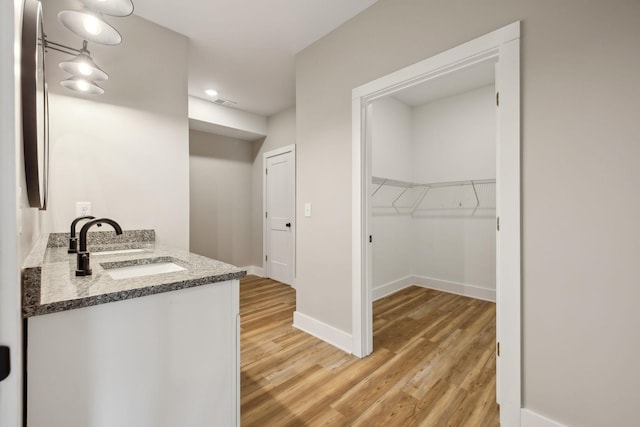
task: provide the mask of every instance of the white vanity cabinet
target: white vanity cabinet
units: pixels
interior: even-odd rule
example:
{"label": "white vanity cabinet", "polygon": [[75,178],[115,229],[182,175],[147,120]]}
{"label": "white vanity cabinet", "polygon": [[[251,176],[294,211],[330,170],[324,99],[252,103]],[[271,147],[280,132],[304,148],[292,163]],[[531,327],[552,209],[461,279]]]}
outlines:
{"label": "white vanity cabinet", "polygon": [[240,421],[239,370],[239,280],[230,280],[199,286],[28,318],[27,381],[27,415],[29,427],[214,427],[238,426]]}

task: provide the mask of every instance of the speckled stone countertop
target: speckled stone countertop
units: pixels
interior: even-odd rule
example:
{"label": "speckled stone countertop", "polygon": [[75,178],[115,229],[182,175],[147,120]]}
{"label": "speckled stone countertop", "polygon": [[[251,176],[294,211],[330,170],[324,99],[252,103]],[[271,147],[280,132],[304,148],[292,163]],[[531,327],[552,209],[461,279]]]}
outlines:
{"label": "speckled stone countertop", "polygon": [[[68,233],[53,233],[41,237],[27,258],[22,270],[23,296],[23,318],[52,313],[166,292],[212,283],[241,278],[246,275],[246,271],[228,264],[174,248],[156,245],[154,230],[127,230],[120,237],[109,231],[88,233],[88,246],[93,275],[79,277],[75,276],[77,254],[67,254]],[[108,273],[108,268],[154,263],[171,262],[186,269],[181,271],[115,280]],[[119,251],[113,254],[99,252]],[[126,252],[134,248],[137,252]]]}

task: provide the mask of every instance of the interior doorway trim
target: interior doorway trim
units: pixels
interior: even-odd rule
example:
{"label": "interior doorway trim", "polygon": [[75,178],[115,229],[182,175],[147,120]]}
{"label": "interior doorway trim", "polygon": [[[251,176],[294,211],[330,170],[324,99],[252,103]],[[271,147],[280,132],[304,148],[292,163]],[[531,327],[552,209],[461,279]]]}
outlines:
{"label": "interior doorway trim", "polygon": [[496,214],[499,219],[499,230],[497,234],[497,336],[500,343],[500,371],[496,382],[500,397],[500,421],[503,426],[520,426],[521,400],[521,263],[520,162],[520,24],[519,21],[358,87],[352,90],[352,192],[352,320],[353,354],[363,358],[373,351],[372,310],[372,268],[370,236],[371,209],[369,197],[372,177],[371,136],[371,101],[492,58],[497,61],[497,73],[496,90],[499,94],[499,117],[497,128]]}
{"label": "interior doorway trim", "polygon": [[24,236],[21,226],[22,217],[37,224],[38,211],[27,207],[26,196],[21,196],[19,190],[21,183],[20,177],[25,174],[19,170],[22,164],[21,143],[18,120],[19,71],[16,76],[16,65],[20,60],[20,52],[15,46],[15,40],[19,40],[19,29],[16,24],[20,19],[24,2],[2,1],[0,5],[0,51],[4,52],[0,59],[0,146],[0,237],[0,306],[0,344],[10,347],[11,374],[0,383],[0,426],[17,427],[23,425],[23,355],[21,305],[20,301],[21,287],[20,275],[23,249],[21,242],[27,242],[30,234],[29,222],[25,226]]}
{"label": "interior doorway trim", "polygon": [[[293,186],[294,184],[293,219],[292,217],[293,227],[291,231],[293,233],[292,242],[292,254],[293,274],[291,286],[294,288],[296,287],[296,237],[297,226],[296,217],[296,203],[295,198],[297,193],[296,184],[297,169],[296,144],[291,144],[263,153],[263,165],[262,169],[263,173],[267,170],[267,162],[269,158],[284,154],[291,152],[293,156],[294,169]],[[263,238],[263,247],[262,260],[264,265],[263,272],[264,277],[269,277],[268,263],[266,259],[268,251],[268,222],[265,214],[267,211],[267,180],[264,174],[262,182],[263,184],[262,218]]]}

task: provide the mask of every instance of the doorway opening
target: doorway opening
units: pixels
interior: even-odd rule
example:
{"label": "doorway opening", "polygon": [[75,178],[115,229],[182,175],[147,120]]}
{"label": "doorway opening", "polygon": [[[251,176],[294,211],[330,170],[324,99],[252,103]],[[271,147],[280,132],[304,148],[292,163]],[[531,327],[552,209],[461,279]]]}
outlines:
{"label": "doorway opening", "polygon": [[376,300],[412,284],[495,302],[496,262],[496,148],[495,57],[440,78],[411,87],[372,101],[371,128],[372,176],[369,200],[372,242],[372,299]]}
{"label": "doorway opening", "polygon": [[520,133],[519,50],[520,26],[517,22],[354,89],[352,109],[353,127],[353,282],[353,353],[362,358],[373,352],[372,311],[373,292],[372,249],[373,236],[371,194],[376,188],[373,182],[372,138],[374,101],[418,85],[433,83],[430,90],[434,92],[461,73],[470,72],[474,67],[484,64],[495,64],[495,87],[497,108],[496,133],[496,175],[495,179],[496,223],[496,270],[497,336],[497,400],[501,404],[500,417],[502,425],[520,425],[521,379],[520,295],[521,291],[520,244]]}

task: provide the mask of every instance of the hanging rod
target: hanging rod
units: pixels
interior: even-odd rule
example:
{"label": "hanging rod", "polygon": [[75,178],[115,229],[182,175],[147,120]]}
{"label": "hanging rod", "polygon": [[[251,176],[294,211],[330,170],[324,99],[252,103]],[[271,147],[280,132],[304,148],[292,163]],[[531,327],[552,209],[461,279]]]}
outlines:
{"label": "hanging rod", "polygon": [[404,181],[396,180],[373,176],[372,179],[372,183],[378,185],[387,185],[396,187],[409,188],[416,186],[416,184],[414,183]]}
{"label": "hanging rod", "polygon": [[456,181],[443,182],[421,183],[415,185],[418,186],[426,186],[432,188],[446,187],[453,186],[471,185],[486,184],[496,183],[496,179],[477,179],[472,180]]}
{"label": "hanging rod", "polygon": [[396,180],[373,176],[372,179],[372,183],[379,186],[371,195],[375,194],[381,187],[386,185],[391,186],[404,188],[425,187],[434,188],[454,186],[470,185],[489,184],[496,184],[496,179],[480,179],[456,181],[450,181],[423,183],[418,183]]}

